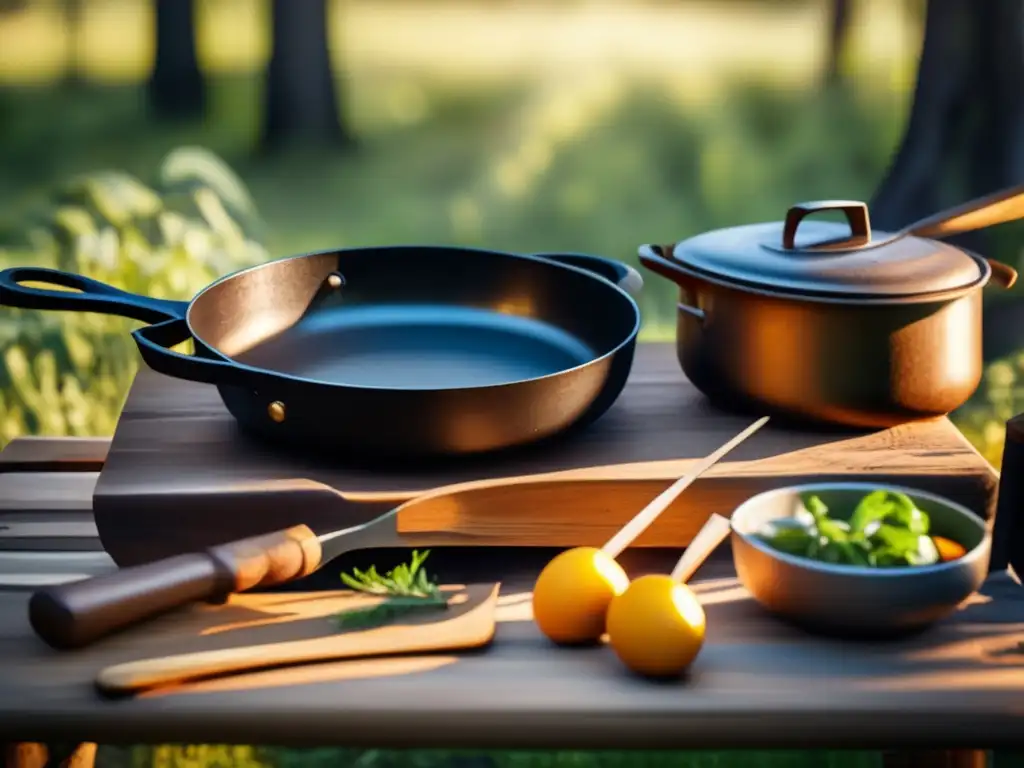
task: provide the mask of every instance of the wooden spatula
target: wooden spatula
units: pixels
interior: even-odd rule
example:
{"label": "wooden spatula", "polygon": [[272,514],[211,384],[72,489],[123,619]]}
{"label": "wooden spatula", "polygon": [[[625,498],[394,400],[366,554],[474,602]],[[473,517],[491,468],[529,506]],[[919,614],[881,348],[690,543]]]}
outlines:
{"label": "wooden spatula", "polygon": [[[349,659],[473,649],[489,644],[495,633],[495,611],[500,584],[469,585],[453,595],[447,610],[429,614],[414,614],[412,619],[370,629],[331,634],[311,639],[239,647],[128,662],[103,669],[96,678],[97,687],[106,694],[122,694],[194,680],[287,665]],[[325,619],[325,632],[330,632],[329,625]]]}

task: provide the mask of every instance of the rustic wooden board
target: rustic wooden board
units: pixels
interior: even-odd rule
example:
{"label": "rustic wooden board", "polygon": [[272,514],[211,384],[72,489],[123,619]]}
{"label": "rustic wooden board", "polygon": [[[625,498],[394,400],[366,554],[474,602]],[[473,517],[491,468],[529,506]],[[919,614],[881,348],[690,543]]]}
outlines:
{"label": "rustic wooden board", "polygon": [[[258,691],[193,691],[190,695],[98,705],[88,681],[100,663],[182,650],[179,633],[166,635],[139,628],[140,651],[122,655],[113,645],[97,646],[86,654],[57,657],[31,637],[24,621],[27,596],[0,589],[0,706],[17,712],[0,711],[0,740],[57,739],[61,742],[100,739],[106,742],[263,742],[391,747],[438,745],[447,747],[650,748],[661,746],[714,749],[839,747],[924,748],[893,767],[983,765],[984,752],[934,752],[946,746],[1020,747],[1018,663],[1009,649],[1020,636],[1021,587],[1004,574],[996,574],[984,588],[982,598],[950,624],[905,645],[839,645],[790,637],[736,594],[722,561],[708,563],[698,578],[727,580],[701,587],[702,594],[736,597],[730,607],[709,605],[710,641],[689,683],[653,689],[615,673],[611,695],[604,689],[609,669],[605,655],[560,655],[555,660],[527,623],[510,621],[504,611],[552,554],[531,548],[491,548],[483,558],[478,550],[438,550],[429,562],[441,580],[464,583],[503,579],[507,586],[497,650],[476,656],[441,658],[446,671],[419,668],[424,658],[410,660],[413,668],[373,667],[354,675],[335,665],[305,669],[305,680],[257,679]],[[620,558],[630,574],[670,569],[679,552],[631,548]],[[22,570],[35,560],[58,559],[50,568],[69,575],[76,567],[72,553],[0,553],[0,566]],[[330,590],[337,586],[337,571],[378,564],[405,553],[364,552],[347,555],[328,573]],[[39,491],[23,498],[33,515],[64,514],[45,510]],[[539,668],[532,653],[539,643],[545,649]],[[765,702],[774,689],[782,692],[777,702]],[[271,600],[275,597],[248,595],[244,600]],[[795,677],[778,689],[787,672]],[[74,511],[82,522],[90,512]],[[475,665],[486,660],[486,675]],[[242,639],[221,635],[222,643]],[[571,696],[558,689],[568,682]],[[38,490],[48,484],[40,473]],[[776,667],[772,649],[781,654]]]}
{"label": "rustic wooden board", "polygon": [[[1024,590],[1005,574],[993,575],[982,592],[952,619],[915,638],[885,643],[852,643],[814,638],[766,616],[737,584],[726,560],[708,562],[696,585],[708,615],[708,640],[688,679],[655,685],[627,674],[607,648],[561,650],[547,643],[530,620],[528,591],[535,573],[504,570],[495,640],[483,651],[327,663],[269,670],[191,684],[116,701],[103,700],[91,686],[97,672],[109,664],[175,653],[281,640],[316,620],[324,593],[235,596],[225,608],[195,607],[172,614],[81,651],[59,654],[36,640],[26,624],[24,594],[0,591],[0,739],[113,742],[254,742],[301,745],[589,748],[798,748],[826,747],[886,748],[1020,745],[1019,692],[1024,685],[1024,655],[1015,650],[1024,630]],[[664,559],[640,571],[670,566]],[[489,566],[478,558],[477,572]]]}
{"label": "rustic wooden board", "polygon": [[[302,523],[322,532],[358,524],[430,489],[465,483],[400,520],[399,532],[444,531],[480,544],[539,546],[598,545],[688,467],[748,425],[754,419],[717,410],[684,379],[670,344],[640,345],[631,379],[618,403],[594,425],[572,437],[497,457],[426,466],[348,467],[278,451],[242,436],[213,388],[140,372],[127,402],[94,495],[95,520],[106,550],[123,566]],[[637,542],[639,546],[684,547],[710,513],[728,513],[755,492],[801,480],[873,478],[922,488],[954,498],[986,516],[992,514],[997,475],[947,419],[933,419],[878,432],[806,432],[767,426],[694,486]]]}
{"label": "rustic wooden board", "polygon": [[23,436],[11,441],[0,453],[0,473],[11,472],[45,472],[49,471],[72,472],[99,472],[102,468],[109,450],[110,440],[105,438],[92,438]]}

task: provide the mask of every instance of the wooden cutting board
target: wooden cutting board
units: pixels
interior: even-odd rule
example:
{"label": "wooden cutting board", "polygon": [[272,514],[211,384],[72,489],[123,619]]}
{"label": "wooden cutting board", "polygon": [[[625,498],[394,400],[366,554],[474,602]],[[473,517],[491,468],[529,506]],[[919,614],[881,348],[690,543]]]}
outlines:
{"label": "wooden cutting board", "polygon": [[[95,679],[100,690],[109,695],[121,695],[178,686],[196,681],[300,664],[472,650],[489,644],[495,635],[498,584],[441,587],[448,600],[448,608],[398,617],[384,625],[359,629],[340,629],[334,620],[338,613],[374,607],[382,598],[348,591],[335,591],[278,595],[233,595],[226,605],[213,610],[200,606],[182,613],[207,619],[201,624],[179,625],[167,629],[184,635],[185,644],[170,654],[119,662],[102,668]],[[227,633],[233,642],[226,647],[212,647],[204,638]],[[240,612],[248,612],[253,618],[239,619]],[[195,647],[185,651],[190,640]],[[259,628],[263,628],[263,638],[259,638]]]}
{"label": "wooden cutting board", "polygon": [[[146,370],[140,372],[129,395],[94,494],[96,524],[105,549],[122,567],[303,523],[321,532],[361,523],[429,490],[454,486],[402,514],[399,530],[464,532],[476,544],[543,546],[599,545],[697,460],[728,440],[754,419],[713,407],[681,374],[672,344],[639,345],[632,375],[620,399],[599,421],[572,436],[500,456],[429,465],[343,466],[327,457],[299,457],[242,436],[213,387],[166,378]],[[684,547],[711,513],[728,514],[753,493],[789,483],[815,479],[872,479],[901,483],[948,496],[989,517],[993,512],[997,475],[947,419],[940,418],[875,432],[799,431],[768,425],[688,490],[637,542],[638,546]]]}

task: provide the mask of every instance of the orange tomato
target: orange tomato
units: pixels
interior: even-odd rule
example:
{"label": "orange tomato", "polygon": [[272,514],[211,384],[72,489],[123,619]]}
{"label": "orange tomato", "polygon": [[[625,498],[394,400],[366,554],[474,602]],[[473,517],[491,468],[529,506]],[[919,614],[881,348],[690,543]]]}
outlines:
{"label": "orange tomato", "polygon": [[933,541],[939,554],[941,561],[946,562],[958,559],[966,554],[966,548],[957,542],[947,538],[938,536],[931,536]]}

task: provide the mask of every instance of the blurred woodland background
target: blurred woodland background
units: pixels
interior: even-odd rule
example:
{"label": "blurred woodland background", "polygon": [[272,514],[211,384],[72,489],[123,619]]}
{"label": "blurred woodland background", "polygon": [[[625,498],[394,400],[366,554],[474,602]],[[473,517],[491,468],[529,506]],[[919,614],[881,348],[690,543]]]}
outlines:
{"label": "blurred woodland background", "polygon": [[[522,251],[582,250],[634,262],[638,243],[684,238],[711,228],[781,218],[791,203],[845,197],[870,201],[875,226],[892,229],[969,197],[1024,180],[1024,3],[1015,0],[317,0],[0,0],[0,265],[57,265],[153,296],[187,298],[219,275],[269,258],[327,248],[393,243],[455,243]],[[107,317],[0,311],[0,446],[20,434],[110,435],[138,362],[124,322]],[[954,420],[998,467],[1005,419],[1024,410],[1024,292],[986,297],[986,382]],[[160,748],[115,758],[135,765],[267,763],[264,753]],[[671,338],[676,293],[665,281],[649,280],[642,301],[645,340]],[[1022,227],[1010,224],[961,243],[1019,266]],[[341,757],[334,753],[324,764],[434,765],[433,758]],[[525,763],[508,754],[492,765],[591,765],[583,757]],[[846,765],[845,758],[819,758],[815,765]],[[692,765],[725,765],[712,755]]]}

